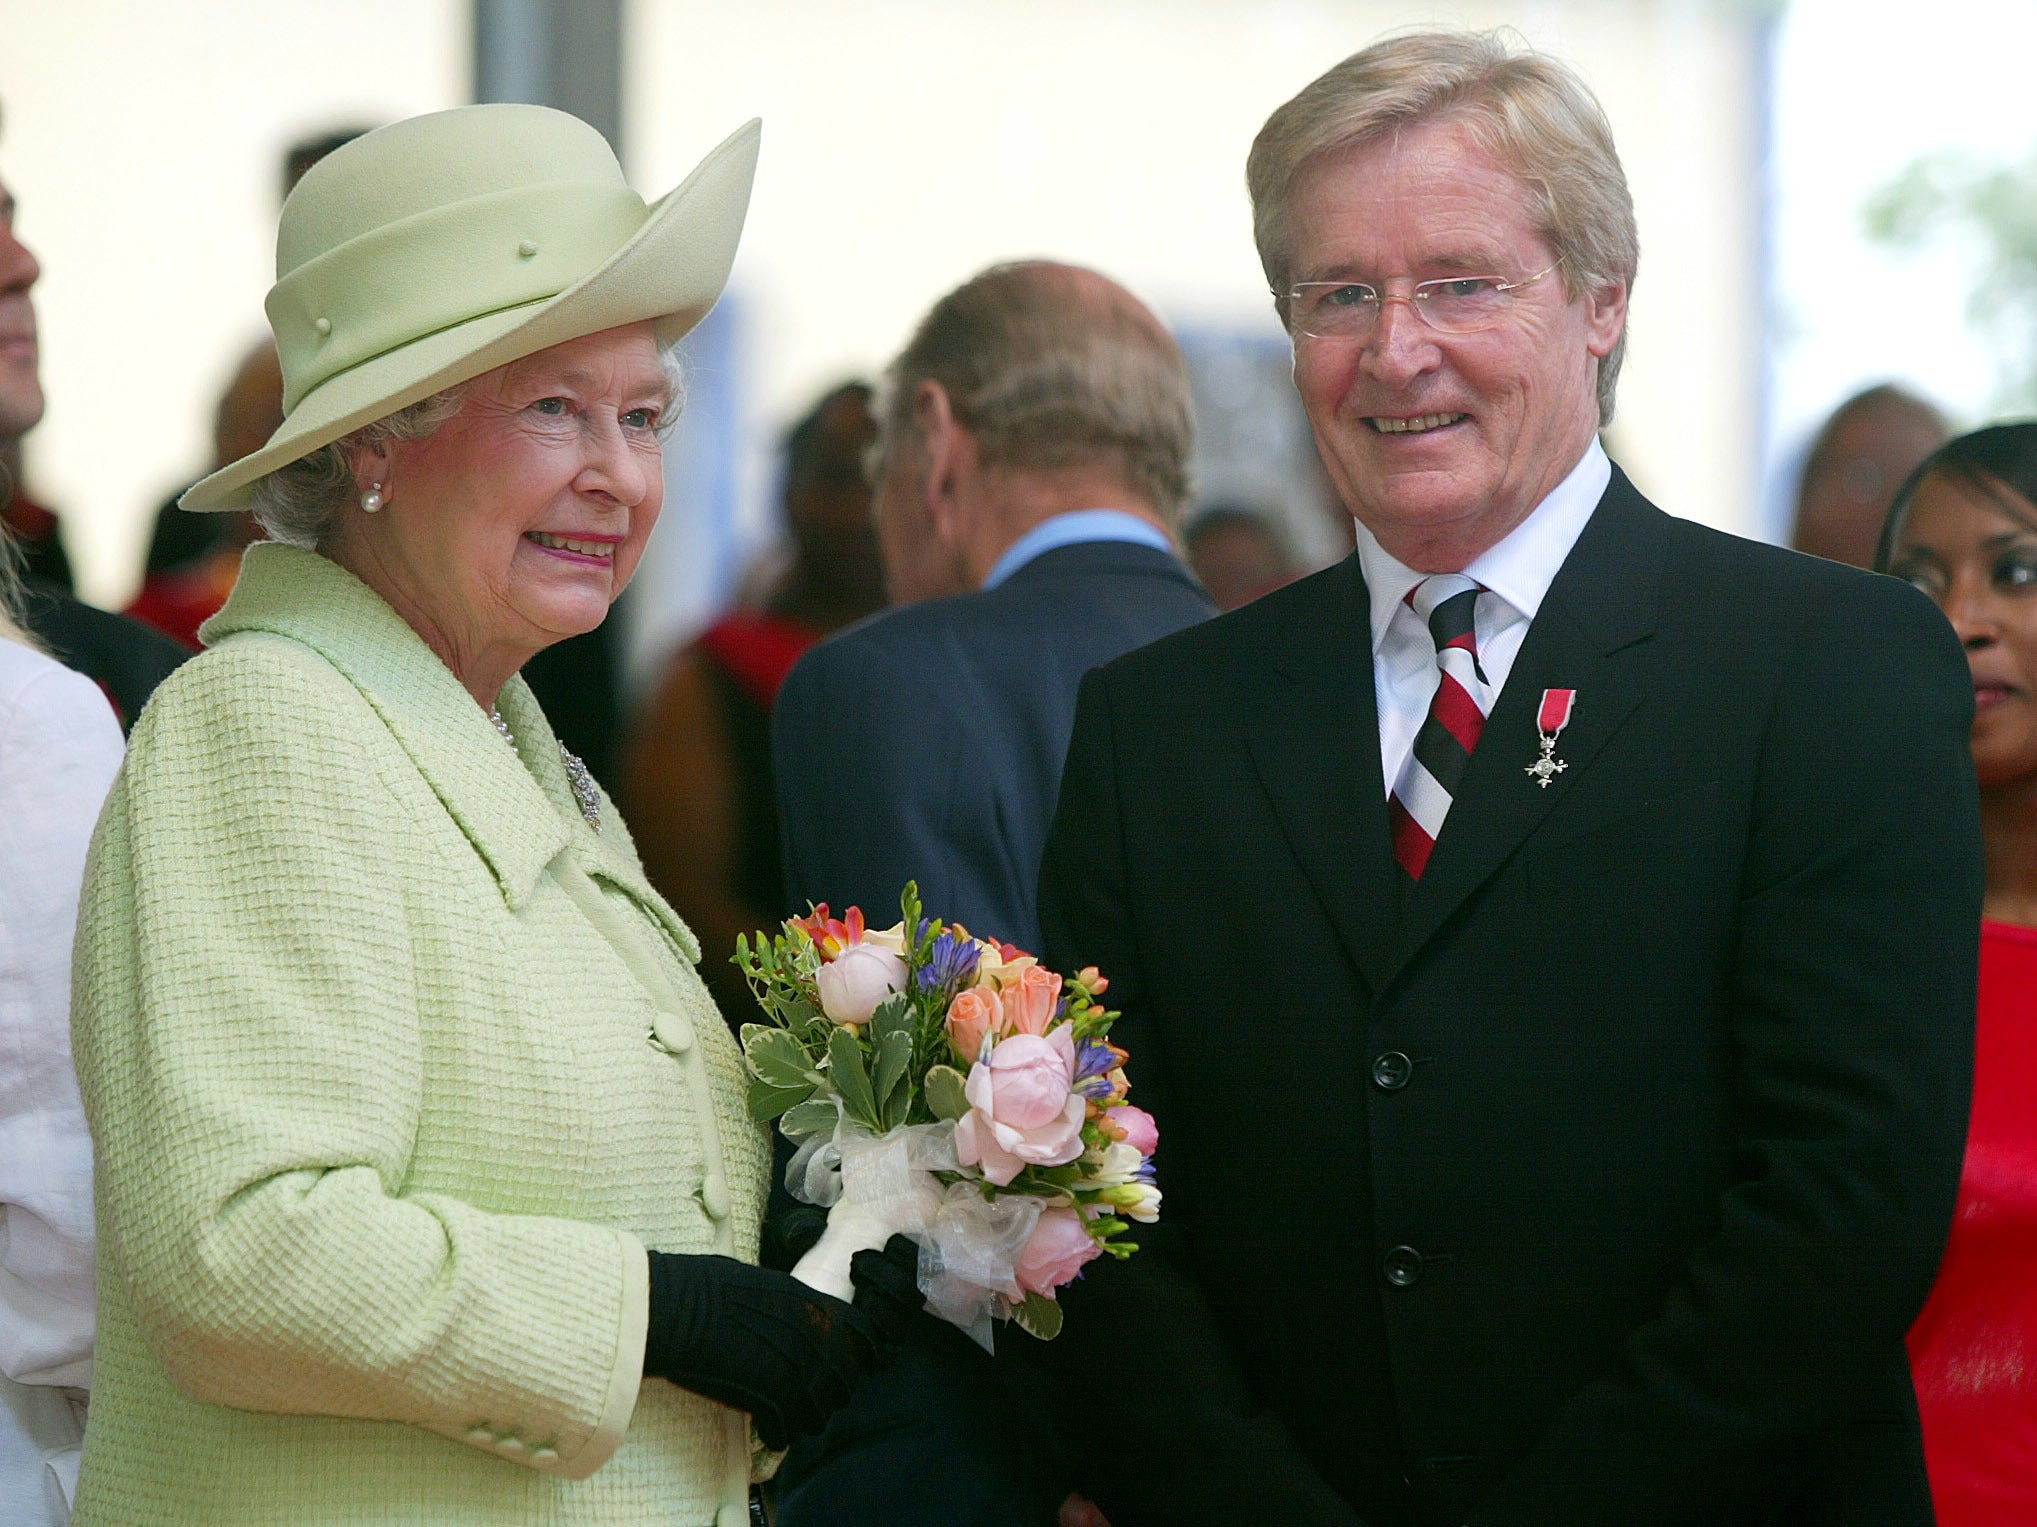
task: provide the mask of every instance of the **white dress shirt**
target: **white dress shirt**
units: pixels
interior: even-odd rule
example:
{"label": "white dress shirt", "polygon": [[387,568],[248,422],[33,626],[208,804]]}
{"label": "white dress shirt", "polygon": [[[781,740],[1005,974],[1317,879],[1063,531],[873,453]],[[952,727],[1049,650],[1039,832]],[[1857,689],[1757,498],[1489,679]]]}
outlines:
{"label": "white dress shirt", "polygon": [[[1474,622],[1479,661],[1488,682],[1477,698],[1489,716],[1545,596],[1611,480],[1611,463],[1595,436],[1574,468],[1514,530],[1462,570],[1487,590],[1475,601]],[[1390,797],[1440,681],[1434,643],[1422,621],[1405,602],[1406,595],[1429,575],[1409,569],[1387,553],[1361,521],[1356,526],[1357,552],[1369,594],[1373,665],[1383,776]]]}
{"label": "white dress shirt", "polygon": [[69,1491],[75,1486],[83,1391],[90,1381],[94,1317],[94,1237],[91,1148],[72,1063],[69,1020],[71,952],[87,844],[124,752],[120,730],[107,699],[91,681],[17,642],[0,637],[0,861],[8,886],[0,898],[0,1521],[11,1527],[42,1527],[67,1521]]}

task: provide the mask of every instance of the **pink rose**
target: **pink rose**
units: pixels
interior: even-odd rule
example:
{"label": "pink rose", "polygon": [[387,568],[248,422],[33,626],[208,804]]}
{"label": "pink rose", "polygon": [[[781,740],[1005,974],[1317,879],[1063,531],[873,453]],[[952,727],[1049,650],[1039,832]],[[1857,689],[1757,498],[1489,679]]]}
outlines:
{"label": "pink rose", "polygon": [[840,1024],[857,1025],[868,1023],[875,1009],[891,994],[903,990],[909,973],[905,960],[874,944],[853,943],[817,970],[816,981],[822,1009],[828,1018]]}
{"label": "pink rose", "polygon": [[965,1065],[973,1065],[980,1059],[985,1039],[1000,1036],[1004,1030],[1004,1013],[999,995],[990,989],[972,987],[961,992],[951,1001],[946,1020],[946,1028],[954,1049]]}
{"label": "pink rose", "polygon": [[1044,1035],[1054,1021],[1062,986],[1062,976],[1034,966],[1025,967],[1016,980],[1000,988],[1003,1010],[1013,1032],[1031,1035]]}
{"label": "pink rose", "polygon": [[1054,1297],[1054,1290],[1072,1280],[1083,1266],[1100,1254],[1101,1248],[1090,1234],[1076,1209],[1053,1208],[1043,1211],[1015,1267],[1015,1279],[1022,1291]]}
{"label": "pink rose", "polygon": [[1123,1139],[1143,1156],[1151,1156],[1157,1148],[1157,1125],[1150,1113],[1134,1105],[1117,1105],[1106,1110],[1106,1116],[1125,1132]]}
{"label": "pink rose", "polygon": [[1076,1059],[1070,1028],[1064,1024],[1045,1036],[1015,1034],[994,1043],[987,1059],[974,1063],[964,1090],[972,1109],[957,1123],[953,1140],[962,1165],[979,1165],[986,1180],[998,1186],[1008,1185],[1028,1165],[1056,1166],[1073,1160],[1082,1153],[1081,1128],[1085,1115],[1085,1099],[1071,1091]]}

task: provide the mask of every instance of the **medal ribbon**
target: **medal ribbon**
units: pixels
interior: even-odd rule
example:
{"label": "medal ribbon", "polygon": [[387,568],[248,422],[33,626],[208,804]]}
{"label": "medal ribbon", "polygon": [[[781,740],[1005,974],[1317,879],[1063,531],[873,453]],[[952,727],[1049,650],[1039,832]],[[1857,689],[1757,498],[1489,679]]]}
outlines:
{"label": "medal ribbon", "polygon": [[1538,729],[1545,739],[1553,742],[1570,721],[1574,704],[1575,689],[1550,689],[1544,690],[1537,722]]}

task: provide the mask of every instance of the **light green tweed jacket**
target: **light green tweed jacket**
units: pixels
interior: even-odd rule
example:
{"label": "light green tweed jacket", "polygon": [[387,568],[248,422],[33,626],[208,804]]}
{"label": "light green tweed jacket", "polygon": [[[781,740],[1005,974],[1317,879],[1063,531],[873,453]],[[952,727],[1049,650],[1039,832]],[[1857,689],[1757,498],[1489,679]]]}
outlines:
{"label": "light green tweed jacket", "polygon": [[545,718],[520,679],[501,694],[514,752],[446,667],[367,586],[312,552],[258,544],[206,638],[215,645],[162,685],[140,723],[94,842],[80,926],[74,999],[76,1061],[98,1154],[100,1319],[97,1370],[76,1519],[84,1527],[350,1523],[742,1524],[751,1469],[749,1418],[659,1380],[641,1380],[649,1247],[753,1258],[769,1161],[767,1137],[745,1115],[737,1051],[697,975],[694,938],[644,880],[632,843],[605,798],[598,833],[581,816]]}

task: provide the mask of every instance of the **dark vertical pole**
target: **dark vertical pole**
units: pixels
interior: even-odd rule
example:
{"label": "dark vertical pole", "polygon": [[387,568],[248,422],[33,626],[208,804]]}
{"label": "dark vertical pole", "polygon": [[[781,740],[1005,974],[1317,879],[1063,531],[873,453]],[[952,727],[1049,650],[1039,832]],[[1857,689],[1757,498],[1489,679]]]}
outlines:
{"label": "dark vertical pole", "polygon": [[546,105],[568,111],[598,128],[621,156],[622,0],[474,0],[474,97],[477,102],[512,101]]}
{"label": "dark vertical pole", "polygon": [[[622,0],[474,0],[474,98],[477,103],[516,102],[549,106],[572,113],[601,131],[621,159]],[[553,645],[526,664],[523,673],[564,745],[582,757],[599,780],[613,784],[619,775],[621,621],[626,614],[619,606],[599,628]]]}

